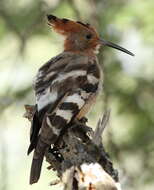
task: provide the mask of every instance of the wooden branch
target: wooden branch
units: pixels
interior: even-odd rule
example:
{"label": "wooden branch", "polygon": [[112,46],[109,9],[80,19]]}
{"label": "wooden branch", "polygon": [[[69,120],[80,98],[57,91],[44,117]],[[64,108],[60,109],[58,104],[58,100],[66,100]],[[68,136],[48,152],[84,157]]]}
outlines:
{"label": "wooden branch", "polygon": [[[51,165],[47,168],[56,171],[61,183],[63,184],[65,190],[120,190],[120,187],[117,170],[114,169],[111,161],[108,154],[105,152],[104,147],[102,143],[102,134],[109,119],[110,112],[106,111],[103,116],[99,121],[97,125],[95,132],[89,127],[85,123],[85,118],[81,121],[76,121],[70,125],[64,130],[63,130],[61,135],[55,145],[50,148],[50,150],[47,150],[45,155],[46,157],[46,161]],[[27,106],[24,108],[28,108],[26,113],[26,118],[30,120],[30,115],[27,113],[33,113],[32,109],[28,109],[31,108],[36,108],[31,106]],[[50,184],[54,185],[59,182],[55,181]]]}
{"label": "wooden branch", "polygon": [[93,136],[93,140],[94,144],[98,145],[97,146],[101,145],[102,141],[102,135],[105,128],[106,127],[109,120],[110,115],[110,111],[106,111],[101,119],[100,118],[97,124],[97,127],[96,128]]}

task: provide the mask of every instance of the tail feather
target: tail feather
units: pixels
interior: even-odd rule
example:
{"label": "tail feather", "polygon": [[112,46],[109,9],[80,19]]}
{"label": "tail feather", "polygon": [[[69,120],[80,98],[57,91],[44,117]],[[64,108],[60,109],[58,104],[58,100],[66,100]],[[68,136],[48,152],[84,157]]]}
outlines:
{"label": "tail feather", "polygon": [[37,183],[38,179],[39,181],[41,170],[43,159],[44,156],[42,156],[38,159],[33,158],[31,169],[30,176],[30,184]]}
{"label": "tail feather", "polygon": [[32,145],[32,142],[29,146],[27,153],[28,156],[33,150],[36,146],[37,144],[37,139],[34,145],[34,142]]}
{"label": "tail feather", "polygon": [[34,152],[32,163],[31,167],[30,178],[30,184],[36,183],[39,180],[42,166],[44,156],[46,149],[49,145],[45,143],[39,138],[38,143]]}
{"label": "tail feather", "polygon": [[38,139],[39,137],[39,131],[41,127],[41,123],[38,116],[38,112],[36,111],[33,117],[33,119],[31,124],[31,128],[30,141],[30,145],[27,152],[27,155],[29,155],[33,150],[34,149],[36,148]]}

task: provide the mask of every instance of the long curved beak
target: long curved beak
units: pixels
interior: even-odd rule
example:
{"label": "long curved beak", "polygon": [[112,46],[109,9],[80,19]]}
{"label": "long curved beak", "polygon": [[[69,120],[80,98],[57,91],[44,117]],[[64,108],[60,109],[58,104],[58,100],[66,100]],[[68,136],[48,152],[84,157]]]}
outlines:
{"label": "long curved beak", "polygon": [[111,42],[107,41],[103,39],[100,40],[102,46],[103,45],[113,48],[114,48],[128,54],[132,56],[134,56],[134,54],[126,49],[118,45]]}

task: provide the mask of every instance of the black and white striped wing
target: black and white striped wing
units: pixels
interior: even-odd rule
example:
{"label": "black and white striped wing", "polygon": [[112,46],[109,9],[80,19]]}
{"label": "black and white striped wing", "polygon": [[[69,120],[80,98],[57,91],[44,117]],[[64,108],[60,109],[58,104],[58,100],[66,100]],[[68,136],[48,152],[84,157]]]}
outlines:
{"label": "black and white striped wing", "polygon": [[100,70],[97,64],[97,60],[90,60],[84,57],[83,56],[83,60],[80,56],[77,60],[73,59],[75,62],[68,62],[67,65],[60,74],[59,73],[52,83],[52,88],[53,92],[61,96],[62,98],[57,100],[58,102],[55,109],[50,112],[45,116],[43,125],[41,129],[41,137],[45,143],[50,145],[51,143],[55,143],[55,141],[58,137],[62,129],[71,121],[75,118],[80,119],[85,116],[85,115],[89,110],[95,99],[99,91],[100,83]]}
{"label": "black and white striped wing", "polygon": [[28,154],[35,148],[37,143],[38,137],[39,132],[41,127],[43,118],[48,109],[53,110],[56,105],[58,98],[60,99],[60,98],[55,91],[55,93],[51,90],[52,86],[52,82],[58,75],[61,71],[65,67],[67,62],[66,59],[66,55],[64,54],[60,54],[60,55],[55,57],[50,60],[40,68],[36,76],[36,78],[34,84],[35,93],[36,99],[36,106],[37,108],[33,118],[31,130],[30,139],[30,145],[28,150]]}
{"label": "black and white striped wing", "polygon": [[[41,127],[41,131],[47,138],[48,130],[52,128],[54,135],[58,136],[62,128],[78,115],[80,114],[80,117],[83,117],[89,108],[88,104],[92,102],[91,100],[97,93],[99,89],[100,83],[100,70],[97,64],[96,60],[90,60],[84,56],[83,57],[74,55],[61,54],[43,66],[39,71],[37,77],[35,86],[36,98],[39,120],[41,119],[40,123],[41,123],[45,113],[51,113],[50,117],[46,117],[46,126],[43,130]],[[38,134],[35,134],[34,142]],[[84,108],[85,111],[80,111]]]}

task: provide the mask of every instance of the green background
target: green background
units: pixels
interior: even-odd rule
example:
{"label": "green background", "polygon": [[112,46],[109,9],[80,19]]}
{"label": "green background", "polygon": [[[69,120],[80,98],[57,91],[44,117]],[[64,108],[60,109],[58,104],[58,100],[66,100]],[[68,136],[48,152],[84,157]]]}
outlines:
{"label": "green background", "polygon": [[96,27],[101,36],[105,39],[119,44],[136,54],[134,58],[128,55],[110,48],[103,47],[98,55],[101,66],[104,71],[104,85],[103,92],[97,100],[97,103],[88,115],[89,121],[89,125],[95,126],[98,119],[102,114],[105,108],[111,108],[111,115],[108,127],[104,133],[103,139],[107,150],[120,174],[120,180],[123,189],[132,190],[154,190],[154,62],[154,0],[60,0],[0,0],[0,190],[16,190],[20,189],[25,190],[60,189],[60,186],[50,187],[49,184],[56,177],[55,173],[46,169],[48,164],[44,162],[41,178],[37,184],[29,186],[29,172],[31,163],[32,155],[28,157],[26,153],[29,142],[29,129],[30,123],[21,116],[24,114],[24,104],[34,104],[35,101],[34,92],[32,88],[33,79],[37,72],[38,68],[52,57],[63,51],[63,38],[56,34],[48,27],[45,14],[53,14],[59,17],[63,17],[87,22]]}

